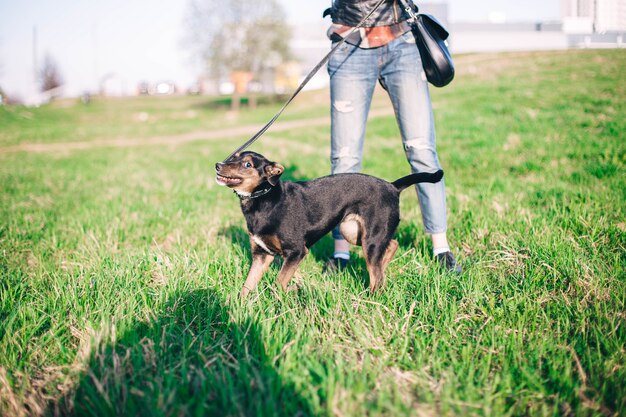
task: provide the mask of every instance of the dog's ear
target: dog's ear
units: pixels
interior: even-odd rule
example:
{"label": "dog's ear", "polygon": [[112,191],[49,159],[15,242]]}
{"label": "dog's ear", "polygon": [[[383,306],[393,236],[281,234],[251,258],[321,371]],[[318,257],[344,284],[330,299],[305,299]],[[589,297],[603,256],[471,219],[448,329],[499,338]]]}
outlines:
{"label": "dog's ear", "polygon": [[284,173],[284,167],[277,163],[272,163],[264,168],[266,173],[268,182],[274,187],[279,181],[280,176]]}

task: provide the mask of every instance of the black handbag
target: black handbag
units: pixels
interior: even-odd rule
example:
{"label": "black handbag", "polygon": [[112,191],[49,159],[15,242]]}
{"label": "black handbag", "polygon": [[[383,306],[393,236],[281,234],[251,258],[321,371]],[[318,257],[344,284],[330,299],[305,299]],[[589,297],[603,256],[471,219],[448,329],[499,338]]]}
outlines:
{"label": "black handbag", "polygon": [[417,7],[411,2],[413,6],[407,5],[405,0],[400,0],[404,5],[406,11],[410,17],[408,21],[412,29],[420,55],[425,73],[428,81],[436,87],[443,87],[449,84],[453,80],[455,73],[454,64],[446,42],[449,35],[448,31],[444,27],[434,16],[426,14],[416,14],[418,11]]}

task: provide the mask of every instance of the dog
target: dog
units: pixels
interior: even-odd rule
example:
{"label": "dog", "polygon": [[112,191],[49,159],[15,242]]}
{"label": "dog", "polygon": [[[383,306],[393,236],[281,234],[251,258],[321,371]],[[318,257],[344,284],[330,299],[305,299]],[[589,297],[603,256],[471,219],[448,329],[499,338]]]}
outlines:
{"label": "dog", "polygon": [[355,173],[337,174],[301,182],[279,181],[285,167],[255,152],[246,151],[237,154],[222,163],[216,163],[216,182],[233,190],[240,197],[240,205],[247,224],[252,256],[252,263],[240,295],[244,297],[254,290],[276,255],[282,256],[284,261],[277,279],[284,290],[288,290],[288,285],[298,266],[307,253],[309,248],[338,225],[342,235],[350,244],[362,246],[370,280],[369,285],[371,293],[383,286],[385,280],[384,271],[398,249],[398,242],[392,238],[399,223],[399,198],[401,191],[414,184],[425,182],[436,183],[443,178],[443,170],[432,173],[418,173],[406,176],[391,183],[372,176]]}

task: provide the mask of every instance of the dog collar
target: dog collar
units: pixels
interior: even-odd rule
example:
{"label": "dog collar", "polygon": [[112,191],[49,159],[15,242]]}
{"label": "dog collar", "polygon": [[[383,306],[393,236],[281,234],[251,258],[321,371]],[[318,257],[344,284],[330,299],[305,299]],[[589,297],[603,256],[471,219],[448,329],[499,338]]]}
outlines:
{"label": "dog collar", "polygon": [[246,196],[239,194],[235,191],[235,192],[240,199],[240,200],[249,199],[255,199],[265,195],[271,191],[275,187],[271,186],[270,187],[262,189],[263,190],[258,190]]}

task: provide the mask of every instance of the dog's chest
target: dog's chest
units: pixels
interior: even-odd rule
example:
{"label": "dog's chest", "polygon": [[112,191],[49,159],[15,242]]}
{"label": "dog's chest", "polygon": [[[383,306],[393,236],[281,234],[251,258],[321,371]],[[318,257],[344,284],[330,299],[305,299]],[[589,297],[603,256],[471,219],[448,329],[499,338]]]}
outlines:
{"label": "dog's chest", "polygon": [[279,238],[275,235],[262,235],[250,234],[251,246],[256,246],[271,255],[281,254],[282,250],[282,246]]}

